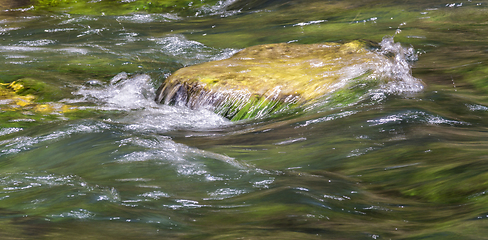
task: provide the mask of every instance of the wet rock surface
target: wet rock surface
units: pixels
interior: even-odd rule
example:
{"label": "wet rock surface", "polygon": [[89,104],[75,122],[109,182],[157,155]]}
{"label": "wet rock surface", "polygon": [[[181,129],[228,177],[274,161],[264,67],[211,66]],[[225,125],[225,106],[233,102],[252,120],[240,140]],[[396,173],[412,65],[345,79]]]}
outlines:
{"label": "wet rock surface", "polygon": [[166,79],[157,91],[156,102],[171,105],[183,105],[195,109],[204,107],[210,109],[223,116],[232,120],[238,120],[256,117],[294,107],[317,99],[344,86],[349,80],[370,74],[380,62],[387,58],[373,51],[374,44],[363,41],[353,41],[348,43],[294,44],[283,43],[262,45],[246,48],[228,59],[209,62],[180,69]]}

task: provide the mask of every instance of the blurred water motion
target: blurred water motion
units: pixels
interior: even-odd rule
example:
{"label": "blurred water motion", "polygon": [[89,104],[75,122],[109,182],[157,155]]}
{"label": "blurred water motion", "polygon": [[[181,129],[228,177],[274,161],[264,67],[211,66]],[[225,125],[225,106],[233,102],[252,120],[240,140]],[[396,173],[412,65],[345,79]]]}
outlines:
{"label": "blurred water motion", "polygon": [[[129,14],[109,13],[74,14],[75,9],[42,10],[16,1],[0,1],[0,78],[2,93],[0,100],[0,233],[1,239],[83,239],[87,238],[150,239],[226,239],[241,238],[264,239],[483,239],[486,234],[487,209],[488,103],[486,96],[487,51],[486,2],[407,1],[266,1],[260,2],[243,0],[215,2],[155,13],[140,11]],[[355,92],[354,98],[341,98],[340,93],[325,96],[315,103],[294,110],[244,121],[232,122],[206,109],[192,110],[183,106],[160,105],[153,101],[156,89],[170,74],[183,67],[227,58],[244,48],[252,45],[286,42],[301,44],[327,42],[345,42],[364,39],[381,43],[392,64],[383,73],[403,80],[373,85],[359,84],[346,89]],[[12,97],[21,94],[19,85],[22,81],[34,83],[29,93],[38,97],[35,103],[17,104]],[[109,4],[105,0],[89,4]]]}

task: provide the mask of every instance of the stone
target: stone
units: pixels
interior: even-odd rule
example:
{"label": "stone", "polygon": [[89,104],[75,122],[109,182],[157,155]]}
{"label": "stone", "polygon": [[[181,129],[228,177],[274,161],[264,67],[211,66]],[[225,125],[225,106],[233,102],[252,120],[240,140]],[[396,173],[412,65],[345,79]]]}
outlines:
{"label": "stone", "polygon": [[362,41],[353,41],[348,43],[293,44],[283,43],[254,46],[244,49],[228,59],[204,63],[179,69],[164,81],[157,91],[156,102],[165,104],[186,106],[193,109],[202,108],[207,108],[231,120],[238,120],[259,117],[312,102],[344,86],[345,81],[370,74],[376,67],[386,57],[372,50],[377,46],[373,43]]}

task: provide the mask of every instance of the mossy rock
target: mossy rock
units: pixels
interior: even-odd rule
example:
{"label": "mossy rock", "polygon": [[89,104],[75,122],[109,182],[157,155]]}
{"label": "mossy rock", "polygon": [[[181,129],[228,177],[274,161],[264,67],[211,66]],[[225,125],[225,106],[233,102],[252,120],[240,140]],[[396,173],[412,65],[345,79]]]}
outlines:
{"label": "mossy rock", "polygon": [[180,69],[166,79],[157,91],[156,102],[173,105],[184,105],[194,109],[199,108],[208,108],[221,115],[232,120],[238,120],[259,117],[315,101],[339,89],[346,87],[348,83],[369,75],[386,57],[371,50],[377,45],[364,41],[353,41],[345,44],[333,43],[309,44],[289,44],[285,43],[262,45],[246,48],[228,59],[205,63]]}
{"label": "mossy rock", "polygon": [[15,93],[21,96],[33,95],[36,99],[36,101],[41,102],[45,102],[58,100],[62,99],[66,95],[60,89],[55,86],[48,84],[47,83],[30,78],[22,78],[10,83],[8,86],[10,89],[15,91]]}
{"label": "mossy rock", "polygon": [[53,102],[51,101],[59,100],[63,95],[62,91],[54,86],[48,84],[31,78],[24,78],[7,83],[0,83],[0,122],[2,122],[2,127],[25,127],[61,119],[74,118],[80,115],[87,110],[81,110],[74,106]]}

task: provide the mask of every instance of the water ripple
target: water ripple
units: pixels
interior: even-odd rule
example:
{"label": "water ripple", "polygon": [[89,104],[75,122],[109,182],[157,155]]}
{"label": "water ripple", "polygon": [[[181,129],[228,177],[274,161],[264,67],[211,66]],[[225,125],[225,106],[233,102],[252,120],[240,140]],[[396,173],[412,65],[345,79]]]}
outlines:
{"label": "water ripple", "polygon": [[421,111],[408,110],[408,111],[396,114],[391,115],[377,119],[367,120],[368,123],[371,123],[370,126],[375,126],[387,124],[413,123],[423,123],[435,125],[449,125],[453,126],[460,125],[470,125],[472,124],[462,121],[452,120],[446,119],[440,116],[431,114]]}

